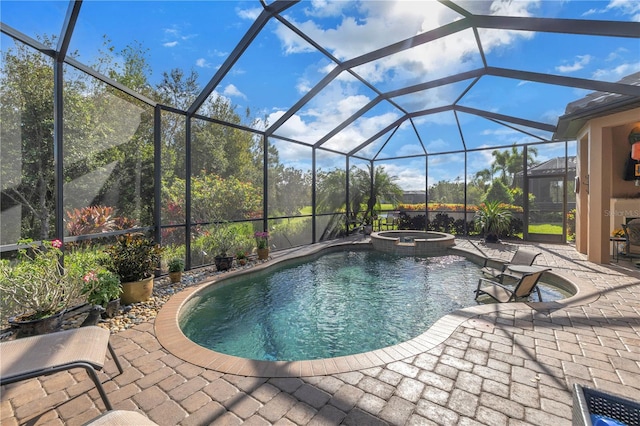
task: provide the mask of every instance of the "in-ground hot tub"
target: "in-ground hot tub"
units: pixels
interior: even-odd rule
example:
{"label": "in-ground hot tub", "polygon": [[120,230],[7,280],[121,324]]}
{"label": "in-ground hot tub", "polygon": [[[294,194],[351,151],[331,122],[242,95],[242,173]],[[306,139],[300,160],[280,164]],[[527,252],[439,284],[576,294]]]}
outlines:
{"label": "in-ground hot tub", "polygon": [[371,234],[371,242],[375,250],[401,255],[416,256],[437,256],[446,254],[449,247],[455,246],[455,237],[450,234],[440,232],[409,230],[394,230],[390,231],[375,232]]}

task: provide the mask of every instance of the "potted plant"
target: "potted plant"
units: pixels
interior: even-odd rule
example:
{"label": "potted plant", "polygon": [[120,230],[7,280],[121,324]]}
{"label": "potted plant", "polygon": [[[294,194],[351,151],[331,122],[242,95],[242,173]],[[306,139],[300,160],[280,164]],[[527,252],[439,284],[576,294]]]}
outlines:
{"label": "potted plant", "polygon": [[269,255],[269,242],[268,244],[269,233],[266,231],[257,231],[254,235],[256,242],[258,257],[258,259],[263,260],[268,259]]}
{"label": "potted plant", "polygon": [[5,260],[0,261],[0,306],[4,315],[18,314],[9,319],[9,323],[18,330],[18,337],[47,333],[61,328],[64,311],[80,298],[84,272],[82,265],[70,262],[66,265],[62,266],[62,244],[61,240],[43,241],[40,245],[28,240],[23,240],[19,243],[24,246],[18,251],[17,259],[12,262]]}
{"label": "potted plant", "polygon": [[511,212],[504,207],[497,201],[488,201],[480,205],[474,216],[474,223],[477,231],[484,233],[486,243],[498,243],[500,234],[508,230],[511,222]]}
{"label": "potted plant", "polygon": [[239,265],[243,266],[246,264],[247,260],[247,256],[245,251],[243,250],[238,250],[236,253],[236,259]]}
{"label": "potted plant", "polygon": [[213,240],[213,244],[216,255],[214,259],[216,267],[219,271],[224,271],[230,269],[233,263],[233,256],[229,254],[236,243],[236,228],[229,224],[222,222],[217,224],[213,229],[211,236]]}
{"label": "potted plant", "polygon": [[151,297],[153,290],[153,273],[159,261],[162,250],[154,241],[139,233],[129,233],[117,237],[116,242],[105,250],[109,257],[107,268],[116,274],[120,279],[122,288],[121,303],[126,305],[147,300]]}
{"label": "potted plant", "polygon": [[168,266],[169,276],[172,283],[177,283],[181,281],[182,272],[184,271],[185,263],[182,258],[173,258],[168,262]]}
{"label": "potted plant", "polygon": [[86,274],[83,278],[84,283],[82,293],[86,295],[88,302],[92,305],[98,305],[105,309],[101,316],[111,318],[118,312],[120,305],[120,296],[122,289],[120,279],[116,274],[104,268],[100,269],[91,271]]}

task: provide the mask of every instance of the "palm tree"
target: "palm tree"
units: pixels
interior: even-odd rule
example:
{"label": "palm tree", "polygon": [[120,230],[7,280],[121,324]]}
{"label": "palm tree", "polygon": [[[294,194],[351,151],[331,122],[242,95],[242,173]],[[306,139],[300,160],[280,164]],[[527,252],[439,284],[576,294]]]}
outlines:
{"label": "palm tree", "polygon": [[[503,151],[495,150],[491,153],[494,158],[491,167],[493,176],[497,171],[501,173],[500,178],[505,185],[513,187],[516,174],[523,171],[523,158],[524,152],[521,148],[520,151],[515,145],[508,149]],[[531,167],[537,163],[535,157],[539,151],[534,147],[528,147],[527,163],[527,167]]]}
{"label": "palm tree", "polygon": [[364,211],[363,220],[366,224],[371,222],[375,209],[380,207],[379,199],[383,199],[395,205],[402,197],[403,191],[395,182],[397,177],[389,175],[385,170],[384,166],[373,167],[373,164],[369,164],[366,169],[354,167],[351,170],[350,201],[352,212],[356,213],[360,211],[360,207],[366,199],[366,210]]}

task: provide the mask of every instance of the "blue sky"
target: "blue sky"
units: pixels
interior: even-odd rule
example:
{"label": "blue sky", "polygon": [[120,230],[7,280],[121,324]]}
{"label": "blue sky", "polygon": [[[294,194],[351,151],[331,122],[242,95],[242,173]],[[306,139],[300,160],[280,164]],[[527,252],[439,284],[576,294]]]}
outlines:
{"label": "blue sky", "polygon": [[[136,39],[148,50],[152,84],[159,82],[162,72],[177,68],[197,71],[204,87],[262,10],[259,1],[84,1],[70,48],[83,63],[94,63],[106,35],[118,51]],[[302,1],[282,14],[289,22],[301,29],[337,59],[342,61],[461,19],[456,12],[434,1]],[[331,59],[316,50],[279,22],[270,21],[212,95],[226,97],[242,112],[249,107],[254,117],[266,117],[268,123],[274,122],[335,66]],[[640,70],[640,39],[613,38],[481,29],[479,35],[489,66],[609,81],[614,81]],[[446,37],[355,68],[355,73],[385,92],[483,66],[472,30],[465,30]],[[588,91],[517,80],[485,76],[459,101],[461,105],[555,125],[568,102],[584,97]],[[312,144],[377,96],[371,89],[344,72],[282,126],[277,134]],[[587,1],[456,1],[473,13],[486,14],[640,22],[640,0]],[[422,153],[421,141],[431,154],[464,148],[452,111],[419,118],[414,121],[418,135],[407,121],[399,128],[388,143],[388,133],[362,151],[362,155],[383,158]],[[67,1],[1,1],[1,21],[30,36],[59,33],[68,5]],[[403,115],[400,109],[384,101],[325,143],[326,147],[345,152],[360,144]],[[471,114],[458,114],[466,146],[474,148],[538,141],[532,137]],[[402,109],[414,111],[452,104],[470,84],[466,81],[393,99]],[[406,189],[424,189],[424,158],[383,162]],[[430,159],[430,182],[454,178],[462,173],[453,155]],[[281,160],[306,169],[310,164],[310,149],[303,146],[281,147]],[[471,171],[487,167],[492,156],[488,153],[474,154],[470,164]],[[525,128],[530,133],[549,139],[551,133]],[[12,43],[4,34],[1,40],[3,49]],[[326,155],[326,168],[338,157]],[[552,150],[544,150],[547,157],[559,155]]]}

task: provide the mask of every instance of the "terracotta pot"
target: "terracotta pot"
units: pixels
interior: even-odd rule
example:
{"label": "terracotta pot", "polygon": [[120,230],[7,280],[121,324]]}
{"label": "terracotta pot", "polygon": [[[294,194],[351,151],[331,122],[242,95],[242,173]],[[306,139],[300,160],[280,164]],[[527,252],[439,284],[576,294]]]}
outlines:
{"label": "terracotta pot", "polygon": [[120,298],[121,304],[126,305],[140,302],[148,300],[151,296],[153,291],[153,276],[144,280],[133,282],[121,283],[123,291]]}
{"label": "terracotta pot", "polygon": [[64,310],[51,316],[33,320],[23,319],[24,316],[13,317],[8,320],[11,326],[17,330],[17,336],[18,338],[31,336],[50,333],[60,330],[63,322]]}
{"label": "terracotta pot", "polygon": [[181,281],[182,273],[181,271],[176,271],[178,272],[169,272],[169,275],[171,283],[178,283]]}
{"label": "terracotta pot", "polygon": [[264,248],[266,249],[257,249],[258,259],[261,260],[267,260],[269,256],[269,248]]}

